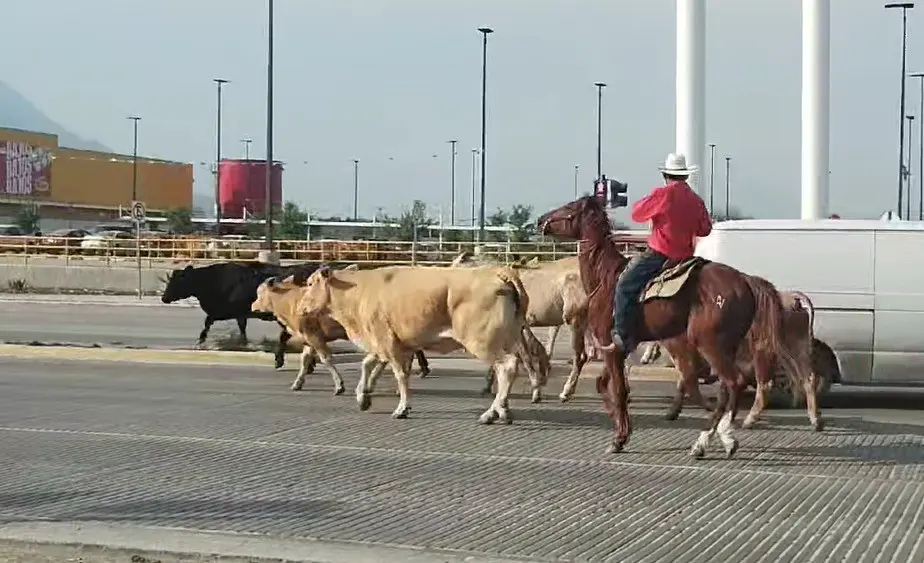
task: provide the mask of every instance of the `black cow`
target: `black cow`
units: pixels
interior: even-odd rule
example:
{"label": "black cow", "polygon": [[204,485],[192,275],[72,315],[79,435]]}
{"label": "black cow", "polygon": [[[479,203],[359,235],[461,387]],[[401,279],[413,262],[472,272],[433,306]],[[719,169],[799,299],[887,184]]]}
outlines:
{"label": "black cow", "polygon": [[[199,333],[198,346],[204,343],[210,328],[214,322],[233,319],[237,321],[243,343],[247,342],[246,330],[248,318],[279,322],[272,314],[252,312],[251,306],[256,297],[257,287],[268,278],[281,276],[286,277],[302,271],[306,276],[318,268],[317,264],[303,264],[292,266],[281,266],[259,263],[226,262],[195,268],[191,264],[184,269],[172,271],[165,280],[165,287],[162,298],[163,303],[170,303],[190,297],[196,297],[206,317],[203,330]],[[277,369],[284,364],[286,345],[291,336],[283,326],[279,339],[279,346],[274,357]]]}
{"label": "black cow", "polygon": [[[243,343],[247,343],[246,328],[248,318],[277,322],[281,328],[275,359],[276,370],[284,365],[286,348],[291,335],[273,314],[252,312],[251,305],[256,299],[257,287],[269,278],[282,279],[292,275],[304,280],[320,266],[308,263],[291,266],[282,266],[252,262],[225,262],[197,268],[190,265],[183,269],[170,272],[164,281],[165,287],[161,302],[170,303],[195,296],[206,316],[197,344],[202,345],[205,341],[209,330],[214,322],[233,319],[237,321]],[[428,361],[421,350],[416,355],[422,378],[429,373]],[[309,373],[313,371],[315,360],[306,368]]]}

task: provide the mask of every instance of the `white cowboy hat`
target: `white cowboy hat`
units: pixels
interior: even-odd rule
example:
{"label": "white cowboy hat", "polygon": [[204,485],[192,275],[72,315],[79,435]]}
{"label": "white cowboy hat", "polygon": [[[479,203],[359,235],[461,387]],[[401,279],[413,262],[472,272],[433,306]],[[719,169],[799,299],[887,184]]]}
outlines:
{"label": "white cowboy hat", "polygon": [[663,166],[659,168],[660,172],[667,174],[678,176],[688,176],[696,171],[700,168],[697,165],[687,166],[686,156],[683,154],[670,153],[666,158]]}

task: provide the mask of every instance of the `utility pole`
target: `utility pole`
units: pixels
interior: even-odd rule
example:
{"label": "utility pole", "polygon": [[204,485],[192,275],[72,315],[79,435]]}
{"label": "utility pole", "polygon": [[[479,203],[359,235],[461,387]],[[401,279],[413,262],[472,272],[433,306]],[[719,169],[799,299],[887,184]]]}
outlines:
{"label": "utility pole", "polygon": [[715,169],[715,152],[716,144],[711,142],[708,146],[710,147],[710,158],[711,162],[710,171],[710,184],[709,211],[710,215],[714,215],[714,191]]}
{"label": "utility pole", "polygon": [[725,179],[726,187],[725,216],[725,220],[730,220],[730,167],[731,157],[725,157],[726,163]]}
{"label": "utility pole", "polygon": [[220,195],[221,153],[221,128],[222,106],[222,86],[230,81],[216,77],[213,81],[217,84],[217,111],[216,152],[215,194],[216,228],[216,236],[220,234],[220,226],[222,214],[221,212]]}
{"label": "utility pole", "polygon": [[597,115],[597,174],[596,179],[598,180],[602,178],[602,94],[603,90],[606,86],[606,84],[602,82],[597,82],[594,84],[597,88],[598,92]]}
{"label": "utility pole", "polygon": [[579,165],[575,164],[574,167],[574,178],[573,199],[577,200],[578,196],[579,176]]}
{"label": "utility pole", "polygon": [[133,173],[132,196],[132,202],[137,201],[138,197],[137,187],[138,183],[137,166],[138,142],[138,123],[141,119],[141,117],[135,116],[131,116],[127,118],[133,121]]}
{"label": "utility pole", "polygon": [[353,178],[354,182],[353,201],[353,218],[354,222],[358,221],[358,183],[359,163],[359,159],[353,159],[352,161],[354,165],[354,171]]}
{"label": "utility pole", "polygon": [[455,172],[456,154],[457,156],[456,147],[458,140],[451,140],[447,142],[451,145],[451,175],[450,198],[450,225],[455,227],[455,220],[456,216],[455,209],[456,198],[455,193],[455,186],[456,176]]}
{"label": "utility pole", "polygon": [[483,34],[482,94],[481,98],[482,106],[481,143],[480,151],[481,161],[480,194],[480,205],[478,238],[479,242],[484,242],[485,212],[485,188],[486,166],[485,164],[486,156],[485,148],[486,144],[486,84],[488,35],[493,33],[493,29],[486,27],[482,27],[477,30]]}

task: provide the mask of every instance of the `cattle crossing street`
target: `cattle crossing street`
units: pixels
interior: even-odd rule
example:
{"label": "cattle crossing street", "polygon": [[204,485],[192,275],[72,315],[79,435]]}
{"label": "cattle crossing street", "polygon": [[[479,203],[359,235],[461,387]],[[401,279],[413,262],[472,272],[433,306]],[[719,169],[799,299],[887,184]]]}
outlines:
{"label": "cattle crossing street", "polygon": [[[0,359],[0,436],[4,461],[0,466],[0,538],[66,538],[102,542],[119,530],[126,545],[176,527],[208,543],[210,550],[254,557],[327,553],[326,561],[806,561],[919,561],[924,555],[924,420],[910,407],[915,399],[839,398],[825,412],[830,427],[823,433],[811,432],[801,411],[768,411],[769,425],[737,433],[742,448],[734,461],[723,460],[717,443],[704,461],[693,461],[686,452],[702,424],[700,411],[690,406],[676,423],[662,420],[670,385],[644,381],[632,382],[634,435],[625,454],[602,455],[610,430],[589,380],[582,379],[573,402],[530,405],[523,376],[511,402],[514,425],[482,427],[475,420],[491,399],[479,396],[483,367],[467,360],[433,361],[433,375],[411,381],[415,407],[409,420],[392,420],[389,415],[396,402],[392,377],[383,378],[371,411],[360,413],[352,396],[331,397],[329,376],[321,370],[308,378],[300,394],[287,390],[295,365],[284,373],[251,366],[191,366],[55,360]],[[357,382],[357,363],[341,368],[349,390]],[[205,530],[251,536],[201,536]],[[549,382],[553,390],[564,381],[558,376]],[[245,551],[240,537],[254,538]]]}

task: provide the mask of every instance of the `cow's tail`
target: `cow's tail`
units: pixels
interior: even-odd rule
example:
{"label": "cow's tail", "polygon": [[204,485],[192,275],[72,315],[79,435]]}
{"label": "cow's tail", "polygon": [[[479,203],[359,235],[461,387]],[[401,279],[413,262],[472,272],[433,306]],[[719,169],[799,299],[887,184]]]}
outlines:
{"label": "cow's tail", "polygon": [[796,361],[786,346],[783,337],[783,318],[784,310],[781,297],[775,286],[767,280],[758,276],[744,275],[755,300],[755,314],[750,328],[747,335],[752,352],[763,350],[769,353],[782,364],[794,398],[799,399],[803,390]]}
{"label": "cow's tail", "polygon": [[814,306],[810,298],[805,293],[798,291],[793,291],[791,293],[801,307],[805,309],[808,317],[808,336],[810,344],[814,342],[814,327],[815,311]]}
{"label": "cow's tail", "polygon": [[499,269],[497,274],[504,284],[513,290],[511,294],[519,327],[519,333],[514,344],[514,351],[531,375],[537,379],[539,385],[545,385],[550,369],[549,357],[544,348],[532,332],[526,321],[526,317],[529,305],[529,297],[518,273],[515,269],[506,266]]}

